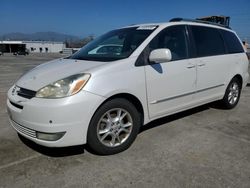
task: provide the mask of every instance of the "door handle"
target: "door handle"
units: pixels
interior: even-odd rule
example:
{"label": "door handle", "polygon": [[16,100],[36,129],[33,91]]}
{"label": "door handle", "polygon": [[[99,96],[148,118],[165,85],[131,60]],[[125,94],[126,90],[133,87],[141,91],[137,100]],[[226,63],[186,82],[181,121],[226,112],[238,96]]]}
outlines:
{"label": "door handle", "polygon": [[199,67],[207,65],[204,63],[198,63],[198,65]]}
{"label": "door handle", "polygon": [[193,64],[188,64],[187,67],[188,69],[195,68],[195,65]]}

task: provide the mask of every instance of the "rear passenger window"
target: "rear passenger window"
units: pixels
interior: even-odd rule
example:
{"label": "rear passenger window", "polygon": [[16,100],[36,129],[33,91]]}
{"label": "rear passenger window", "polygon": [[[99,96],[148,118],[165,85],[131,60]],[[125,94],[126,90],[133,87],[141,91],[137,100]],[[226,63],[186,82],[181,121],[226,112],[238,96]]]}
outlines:
{"label": "rear passenger window", "polygon": [[172,60],[179,60],[183,59],[188,58],[188,50],[186,37],[186,33],[185,26],[183,25],[179,26],[173,26],[169,27],[162,31],[150,42],[149,46],[150,50],[152,50],[160,48],[168,48],[171,52],[172,56]]}
{"label": "rear passenger window", "polygon": [[234,33],[228,31],[222,30],[221,31],[221,32],[225,41],[227,47],[228,53],[240,53],[244,52],[244,50],[240,42],[237,37],[236,37]]}
{"label": "rear passenger window", "polygon": [[196,53],[198,57],[210,56],[219,55],[225,54],[225,49],[224,42],[220,34],[218,29],[211,28],[209,27],[191,26],[192,31],[195,44],[196,48]]}

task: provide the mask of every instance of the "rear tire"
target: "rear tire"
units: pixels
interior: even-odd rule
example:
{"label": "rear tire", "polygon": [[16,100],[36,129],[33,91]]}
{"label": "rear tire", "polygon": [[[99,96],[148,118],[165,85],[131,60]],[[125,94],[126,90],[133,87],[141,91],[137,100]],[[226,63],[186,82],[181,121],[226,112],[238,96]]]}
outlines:
{"label": "rear tire", "polygon": [[106,155],[115,154],[125,150],[132,144],[136,137],[139,131],[141,125],[141,121],[140,114],[132,103],[125,99],[120,98],[116,98],[106,102],[96,111],[91,121],[88,129],[87,140],[87,144],[90,150],[96,154],[102,155]]}
{"label": "rear tire", "polygon": [[227,87],[225,94],[222,100],[220,101],[223,108],[227,109],[231,109],[235,107],[238,103],[240,98],[241,92],[241,83],[238,78],[233,78]]}

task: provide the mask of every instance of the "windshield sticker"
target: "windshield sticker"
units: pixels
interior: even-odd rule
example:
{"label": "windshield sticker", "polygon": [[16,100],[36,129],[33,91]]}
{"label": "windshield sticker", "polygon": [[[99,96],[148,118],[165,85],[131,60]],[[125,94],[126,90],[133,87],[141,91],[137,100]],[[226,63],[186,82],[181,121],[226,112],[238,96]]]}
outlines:
{"label": "windshield sticker", "polygon": [[153,30],[158,26],[153,25],[149,25],[147,26],[140,26],[136,29],[139,30]]}

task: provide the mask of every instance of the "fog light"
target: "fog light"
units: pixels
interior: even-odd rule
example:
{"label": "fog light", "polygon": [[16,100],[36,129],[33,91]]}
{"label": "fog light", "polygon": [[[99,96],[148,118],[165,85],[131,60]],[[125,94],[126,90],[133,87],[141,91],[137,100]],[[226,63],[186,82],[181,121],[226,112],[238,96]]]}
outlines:
{"label": "fog light", "polygon": [[36,137],[39,139],[47,141],[54,141],[58,140],[63,137],[66,132],[50,133],[36,132]]}

